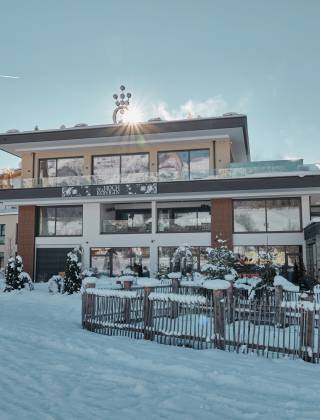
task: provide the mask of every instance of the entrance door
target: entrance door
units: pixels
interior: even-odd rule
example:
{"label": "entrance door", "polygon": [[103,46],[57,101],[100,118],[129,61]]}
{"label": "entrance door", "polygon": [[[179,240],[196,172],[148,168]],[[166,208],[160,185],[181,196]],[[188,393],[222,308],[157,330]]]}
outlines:
{"label": "entrance door", "polygon": [[74,248],[37,248],[36,251],[36,278],[35,276],[37,282],[44,281],[48,281],[53,275],[57,275],[60,271],[61,272],[65,271],[65,266],[67,253],[71,251]]}

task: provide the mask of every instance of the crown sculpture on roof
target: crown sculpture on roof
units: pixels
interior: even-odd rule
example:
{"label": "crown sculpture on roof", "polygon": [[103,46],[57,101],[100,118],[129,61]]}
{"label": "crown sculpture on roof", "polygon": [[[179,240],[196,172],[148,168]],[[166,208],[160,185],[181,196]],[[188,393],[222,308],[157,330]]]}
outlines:
{"label": "crown sculpture on roof", "polygon": [[123,117],[126,112],[128,112],[130,103],[129,100],[132,96],[129,92],[125,94],[125,86],[121,84],[120,89],[121,93],[119,95],[114,93],[113,97],[115,101],[116,108],[114,109],[113,116],[113,121],[115,124],[119,124],[123,122]]}

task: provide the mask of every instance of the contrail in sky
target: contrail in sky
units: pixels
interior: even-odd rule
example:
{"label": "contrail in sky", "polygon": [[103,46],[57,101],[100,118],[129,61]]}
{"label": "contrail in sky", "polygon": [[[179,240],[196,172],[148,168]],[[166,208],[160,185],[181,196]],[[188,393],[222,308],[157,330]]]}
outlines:
{"label": "contrail in sky", "polygon": [[6,78],[13,79],[17,79],[21,78],[19,76],[5,75],[0,74],[0,78]]}

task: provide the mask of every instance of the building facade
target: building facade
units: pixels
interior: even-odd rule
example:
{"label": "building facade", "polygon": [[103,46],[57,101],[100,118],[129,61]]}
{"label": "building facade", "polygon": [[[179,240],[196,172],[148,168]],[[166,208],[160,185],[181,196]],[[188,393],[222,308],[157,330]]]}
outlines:
{"label": "building facade", "polygon": [[233,114],[214,118],[173,121],[151,121],[139,124],[122,124],[6,134],[0,135],[0,148],[22,158],[22,180],[19,188],[0,190],[0,200],[8,205],[19,205],[18,253],[23,256],[25,268],[36,280],[47,280],[51,275],[63,270],[66,252],[80,244],[84,250],[83,262],[86,267],[95,267],[99,270],[119,274],[128,266],[145,267],[153,274],[161,270],[169,269],[172,253],[177,246],[187,244],[193,247],[195,268],[199,269],[205,259],[205,249],[214,244],[217,236],[226,239],[229,246],[244,259],[258,261],[260,252],[267,249],[274,251],[279,264],[291,266],[302,257],[307,262],[307,249],[303,230],[317,213],[320,193],[320,171],[316,165],[306,165],[301,161],[251,162],[246,115]]}

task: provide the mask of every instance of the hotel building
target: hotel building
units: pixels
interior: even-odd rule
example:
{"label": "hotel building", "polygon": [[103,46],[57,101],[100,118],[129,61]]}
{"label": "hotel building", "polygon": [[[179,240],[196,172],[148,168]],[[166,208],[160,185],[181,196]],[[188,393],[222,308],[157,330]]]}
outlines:
{"label": "hotel building", "polygon": [[302,257],[308,268],[309,273],[316,278],[319,272],[319,241],[316,233],[306,241],[304,230],[313,218],[320,215],[320,169],[315,165],[305,165],[302,160],[290,161],[252,162],[250,158],[247,117],[239,114],[227,114],[220,117],[171,121],[151,120],[145,123],[74,127],[65,129],[0,134],[0,148],[21,158],[22,179],[21,184],[11,189],[0,189],[0,201],[6,205],[19,207],[17,251],[23,257],[25,269],[37,280],[47,280],[51,275],[64,270],[66,252],[80,244],[84,251],[83,260],[84,266],[118,274],[128,265],[146,266],[152,274],[170,267],[171,254],[178,245],[188,244],[193,247],[195,268],[199,268],[205,259],[205,249],[214,243],[216,235],[226,239],[229,246],[242,256],[256,261],[261,250],[270,249],[276,252],[278,264],[291,266]]}

